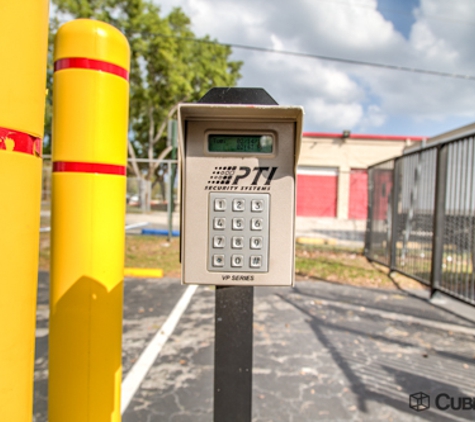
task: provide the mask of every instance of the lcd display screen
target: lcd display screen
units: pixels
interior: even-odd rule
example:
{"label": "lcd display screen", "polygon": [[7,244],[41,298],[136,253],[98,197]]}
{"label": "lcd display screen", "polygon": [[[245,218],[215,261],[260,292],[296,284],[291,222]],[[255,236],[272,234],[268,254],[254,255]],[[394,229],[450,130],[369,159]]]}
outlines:
{"label": "lcd display screen", "polygon": [[208,148],[209,152],[247,153],[254,154],[268,154],[273,152],[274,148],[274,140],[272,136],[268,135],[228,135],[210,134],[208,137]]}

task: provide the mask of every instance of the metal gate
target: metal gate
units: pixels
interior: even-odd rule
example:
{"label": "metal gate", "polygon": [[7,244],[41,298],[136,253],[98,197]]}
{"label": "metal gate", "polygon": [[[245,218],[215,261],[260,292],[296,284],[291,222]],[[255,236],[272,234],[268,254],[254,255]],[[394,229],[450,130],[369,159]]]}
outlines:
{"label": "metal gate", "polygon": [[365,256],[370,260],[377,262],[430,286],[433,292],[439,290],[475,306],[475,144],[474,133],[412,152],[397,158],[373,165],[368,170],[368,215],[365,245]]}

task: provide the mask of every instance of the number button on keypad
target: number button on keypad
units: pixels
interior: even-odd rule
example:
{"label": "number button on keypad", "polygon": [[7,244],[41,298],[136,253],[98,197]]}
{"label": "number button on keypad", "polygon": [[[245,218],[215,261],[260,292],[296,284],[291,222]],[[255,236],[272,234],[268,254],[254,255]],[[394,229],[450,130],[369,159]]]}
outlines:
{"label": "number button on keypad", "polygon": [[223,218],[216,217],[213,222],[213,226],[215,230],[224,230],[226,226],[226,222],[225,218]]}
{"label": "number button on keypad", "polygon": [[243,255],[233,255],[231,261],[232,268],[233,267],[242,267],[243,265],[244,260]]}
{"label": "number button on keypad", "polygon": [[255,199],[251,201],[251,211],[254,212],[262,212],[264,209],[264,204],[263,200],[259,199]]}
{"label": "number button on keypad", "polygon": [[263,238],[261,237],[251,237],[250,242],[250,248],[253,249],[261,249],[262,247],[263,242]]}
{"label": "number button on keypad", "polygon": [[216,248],[224,248],[225,244],[225,240],[224,236],[214,236],[213,241],[213,247]]}
{"label": "number button on keypad", "polygon": [[233,202],[233,211],[242,212],[245,210],[245,200],[243,199],[234,199]]}
{"label": "number button on keypad", "polygon": [[217,211],[225,211],[227,206],[227,204],[226,199],[218,198],[217,197],[214,201],[214,210]]}
{"label": "number button on keypad", "polygon": [[232,223],[232,229],[235,230],[243,230],[244,228],[244,219],[242,218],[233,218]]}
{"label": "number button on keypad", "polygon": [[233,249],[242,249],[244,244],[243,237],[232,237],[232,243],[231,245]]}
{"label": "number button on keypad", "polygon": [[263,226],[263,219],[261,218],[252,218],[251,221],[251,230],[257,231],[261,231]]}

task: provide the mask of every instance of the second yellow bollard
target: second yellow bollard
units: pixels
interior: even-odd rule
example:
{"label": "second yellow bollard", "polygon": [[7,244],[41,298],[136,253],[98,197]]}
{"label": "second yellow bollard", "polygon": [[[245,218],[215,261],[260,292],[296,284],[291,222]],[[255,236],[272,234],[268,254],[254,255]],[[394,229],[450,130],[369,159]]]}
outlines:
{"label": "second yellow bollard", "polygon": [[103,22],[81,19],[64,24],[59,30],[55,42],[55,52],[53,142],[53,167],[50,340],[49,359],[49,422],[95,422],[120,421],[121,350],[126,171],[127,147],[129,46],[126,39],[118,30]]}

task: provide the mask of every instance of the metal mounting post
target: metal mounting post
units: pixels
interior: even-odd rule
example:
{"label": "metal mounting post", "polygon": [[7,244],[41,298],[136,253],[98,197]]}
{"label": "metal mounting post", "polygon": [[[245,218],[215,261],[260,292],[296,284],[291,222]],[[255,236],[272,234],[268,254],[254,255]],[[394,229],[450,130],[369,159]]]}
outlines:
{"label": "metal mounting post", "polygon": [[[214,422],[250,422],[252,415],[252,362],[253,340],[253,296],[254,288],[250,286],[216,286],[215,328],[214,395]],[[244,104],[277,105],[274,99],[264,90],[260,88],[213,88],[199,100],[199,103],[216,104]]]}

